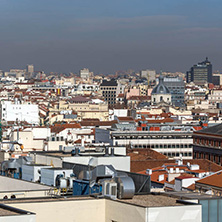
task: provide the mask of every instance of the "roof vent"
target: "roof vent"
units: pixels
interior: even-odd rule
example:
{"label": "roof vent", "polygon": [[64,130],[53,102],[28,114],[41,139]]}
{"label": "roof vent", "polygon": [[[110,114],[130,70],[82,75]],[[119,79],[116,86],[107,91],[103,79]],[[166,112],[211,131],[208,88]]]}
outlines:
{"label": "roof vent", "polygon": [[152,175],[152,169],[146,169],[146,174],[151,175]]}
{"label": "roof vent", "polygon": [[158,180],[159,181],[163,181],[164,179],[164,174],[160,174],[162,175],[159,175]]}

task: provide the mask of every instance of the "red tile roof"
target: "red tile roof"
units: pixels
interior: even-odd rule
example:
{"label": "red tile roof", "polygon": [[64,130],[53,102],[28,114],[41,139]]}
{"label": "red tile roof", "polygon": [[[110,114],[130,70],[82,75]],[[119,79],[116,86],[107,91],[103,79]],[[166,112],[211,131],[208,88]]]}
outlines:
{"label": "red tile roof", "polygon": [[206,177],[195,182],[198,184],[203,184],[216,187],[222,188],[222,170],[220,171],[219,171],[212,175]]}

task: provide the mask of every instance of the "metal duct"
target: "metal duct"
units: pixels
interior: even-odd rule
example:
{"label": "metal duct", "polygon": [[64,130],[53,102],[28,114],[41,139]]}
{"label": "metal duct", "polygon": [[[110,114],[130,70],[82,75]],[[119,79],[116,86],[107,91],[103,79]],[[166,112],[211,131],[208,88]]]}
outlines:
{"label": "metal duct", "polygon": [[116,177],[116,181],[118,185],[117,187],[118,191],[117,190],[117,195],[119,199],[130,199],[134,196],[135,192],[135,185],[131,177]]}
{"label": "metal duct", "polygon": [[109,148],[107,147],[105,147],[105,155],[103,156],[108,157],[109,155]]}

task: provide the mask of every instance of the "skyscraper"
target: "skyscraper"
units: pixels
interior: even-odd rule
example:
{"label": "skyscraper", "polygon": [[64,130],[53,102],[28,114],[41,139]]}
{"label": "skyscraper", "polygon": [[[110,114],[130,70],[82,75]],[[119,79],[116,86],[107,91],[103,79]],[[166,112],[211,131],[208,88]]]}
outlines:
{"label": "skyscraper", "polygon": [[187,77],[186,79],[187,83],[192,82],[198,83],[201,82],[205,82],[212,83],[212,65],[210,61],[209,61],[207,57],[206,60],[197,64],[192,66],[190,70],[190,71],[187,72]]}
{"label": "skyscraper", "polygon": [[104,80],[103,81],[100,85],[100,89],[105,100],[106,101],[107,101],[109,105],[114,105],[116,102],[116,95],[117,85],[118,85],[116,80],[112,79],[110,81]]}
{"label": "skyscraper", "polygon": [[27,65],[26,69],[27,73],[34,73],[34,65],[32,63],[31,65]]}
{"label": "skyscraper", "polygon": [[164,82],[163,82],[166,87],[170,90],[171,96],[171,101],[173,106],[178,107],[183,107],[185,106],[184,99],[185,88],[185,84],[182,78],[180,77],[174,77],[166,76],[168,77],[164,77]]}

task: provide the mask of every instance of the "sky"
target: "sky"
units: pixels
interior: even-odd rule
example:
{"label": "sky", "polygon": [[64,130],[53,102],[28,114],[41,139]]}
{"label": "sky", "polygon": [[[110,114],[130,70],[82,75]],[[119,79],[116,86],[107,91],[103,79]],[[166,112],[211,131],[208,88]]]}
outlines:
{"label": "sky", "polygon": [[6,71],[12,68],[25,68],[26,64],[34,64],[36,70],[43,70],[47,72],[72,72],[76,73],[83,68],[88,68],[96,73],[111,74],[118,70],[134,69],[132,70],[153,69],[172,72],[189,70],[192,65],[202,61],[208,56],[213,65],[213,70],[222,70],[222,12],[222,0],[109,0],[18,0],[0,0],[0,69]]}

